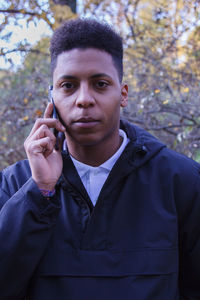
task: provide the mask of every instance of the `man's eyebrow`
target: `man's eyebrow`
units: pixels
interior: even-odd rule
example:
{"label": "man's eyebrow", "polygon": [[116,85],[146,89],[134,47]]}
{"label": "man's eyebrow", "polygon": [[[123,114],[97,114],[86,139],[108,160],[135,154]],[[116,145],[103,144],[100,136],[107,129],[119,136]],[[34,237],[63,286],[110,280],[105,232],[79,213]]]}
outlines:
{"label": "man's eyebrow", "polygon": [[[78,79],[78,77],[70,75],[64,75],[60,77],[59,77],[58,81],[66,80],[66,79],[70,80],[74,80]],[[98,73],[93,75],[92,75],[89,77],[93,79],[97,78],[106,77],[111,78],[108,74],[104,73]]]}
{"label": "man's eyebrow", "polygon": [[93,75],[92,74],[91,78],[96,78],[103,77],[107,77],[111,78],[108,74],[104,73],[98,73]]}
{"label": "man's eyebrow", "polygon": [[68,75],[64,75],[60,77],[59,76],[58,81],[59,81],[68,79],[73,80],[78,78],[75,76]]}

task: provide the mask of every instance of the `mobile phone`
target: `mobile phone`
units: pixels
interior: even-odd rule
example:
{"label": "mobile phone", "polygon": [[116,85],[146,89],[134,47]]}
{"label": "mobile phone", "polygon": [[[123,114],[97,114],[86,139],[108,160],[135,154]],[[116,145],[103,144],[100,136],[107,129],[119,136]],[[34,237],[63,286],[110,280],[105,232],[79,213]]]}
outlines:
{"label": "mobile phone", "polygon": [[[48,96],[49,102],[53,103],[53,109],[52,118],[60,120],[59,119],[58,114],[56,109],[54,101],[52,95],[53,86],[49,86],[49,98]],[[54,128],[54,130],[53,131],[56,138],[55,150],[59,150],[59,134],[58,130]]]}
{"label": "mobile phone", "polygon": [[53,110],[52,117],[56,119],[60,119],[58,117],[58,113],[57,113],[54,101],[52,95],[53,86],[49,86],[49,100],[52,104],[53,102]]}

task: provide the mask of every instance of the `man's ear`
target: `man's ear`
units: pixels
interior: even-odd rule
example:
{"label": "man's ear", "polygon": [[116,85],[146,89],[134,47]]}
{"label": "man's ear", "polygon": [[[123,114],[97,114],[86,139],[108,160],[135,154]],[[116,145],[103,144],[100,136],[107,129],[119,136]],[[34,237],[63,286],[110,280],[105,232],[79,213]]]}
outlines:
{"label": "man's ear", "polygon": [[122,83],[121,86],[121,107],[125,107],[127,106],[128,98],[128,85],[124,83]]}

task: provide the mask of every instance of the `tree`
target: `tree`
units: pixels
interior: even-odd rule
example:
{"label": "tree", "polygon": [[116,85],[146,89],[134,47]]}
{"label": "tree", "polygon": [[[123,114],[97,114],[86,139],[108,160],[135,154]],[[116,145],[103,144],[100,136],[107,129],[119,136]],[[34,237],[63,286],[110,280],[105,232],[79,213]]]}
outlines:
{"label": "tree", "polygon": [[110,19],[124,38],[125,44],[125,79],[129,82],[130,94],[129,108],[124,111],[124,116],[133,122],[151,131],[172,148],[188,155],[200,161],[199,141],[200,137],[199,131],[200,121],[200,114],[198,108],[200,90],[199,81],[200,76],[199,69],[200,58],[199,53],[200,36],[199,33],[199,22],[200,10],[199,1],[173,0],[168,1],[164,0],[137,0],[133,1],[129,0],[117,1],[113,4],[110,0],[98,1],[94,1],[86,0],[85,12],[90,11],[97,16],[101,15],[101,19]]}
{"label": "tree", "polygon": [[[23,67],[16,72],[6,71],[1,72],[0,91],[1,95],[0,102],[1,106],[0,121],[1,125],[0,130],[0,168],[3,168],[18,160],[25,158],[25,154],[23,144],[25,139],[28,135],[33,124],[36,118],[42,116],[48,100],[48,87],[50,83],[50,61],[48,52],[49,40],[48,38],[44,38],[33,48],[35,51],[28,54],[25,59]],[[44,54],[38,56],[37,51]]]}
{"label": "tree", "polygon": [[[199,83],[200,75],[200,54],[199,50],[200,42],[200,28],[199,24],[200,10],[199,0],[150,0],[125,0],[121,1],[101,0],[84,0],[84,15],[91,15],[98,19],[110,22],[124,38],[124,61],[125,79],[129,84],[129,107],[121,113],[124,117],[150,131],[157,136],[170,147],[200,161],[200,137],[199,130],[200,122],[199,103],[200,87]],[[30,54],[26,57],[24,67],[16,73],[12,71],[1,74],[1,86],[7,84],[8,90],[0,89],[3,96],[4,108],[1,114],[2,122],[8,118],[9,110],[12,117],[12,93],[9,87],[16,89],[21,105],[17,109],[22,112],[15,120],[23,119],[16,132],[23,132],[23,136],[17,138],[16,144],[11,145],[8,141],[8,135],[11,125],[3,123],[2,132],[3,143],[2,152],[7,146],[15,150],[16,145],[22,145],[22,141],[29,123],[33,122],[35,105],[42,111],[40,104],[44,105],[46,96],[49,74],[46,69],[49,63],[46,55],[45,48],[39,44],[33,48],[29,47]],[[43,19],[51,29],[56,28],[64,19],[76,17],[69,8],[64,10],[62,5],[66,1],[48,1],[35,1],[20,0],[25,8],[17,7],[24,10],[23,18],[27,19],[27,23]],[[4,14],[4,21],[0,29],[0,35],[4,35],[9,40],[9,33],[4,31],[8,23],[12,21],[13,15]],[[37,89],[31,82],[30,78],[37,78],[37,74],[43,74],[42,79],[39,85],[40,93],[34,94]],[[4,164],[9,164],[20,157],[4,156]],[[16,22],[20,21],[20,13],[15,13]],[[14,3],[19,6],[19,0],[11,0],[10,5]],[[41,61],[35,70],[36,60]],[[39,69],[44,66],[44,72]],[[29,91],[32,96],[28,99]],[[1,52],[5,55],[5,48]],[[26,87],[23,92],[21,86]],[[38,104],[35,99],[40,99]],[[23,76],[27,73],[27,79]]]}
{"label": "tree", "polygon": [[12,0],[8,2],[3,0],[1,3],[0,12],[0,16],[2,20],[0,27],[0,37],[2,41],[7,43],[0,47],[0,56],[2,56],[6,59],[12,64],[12,59],[8,57],[10,53],[15,52],[27,53],[29,51],[34,51],[31,45],[27,40],[22,38],[21,41],[12,46],[13,48],[8,47],[13,35],[12,28],[8,29],[10,25],[15,26],[20,28],[23,26],[22,23],[26,22],[27,27],[34,22],[36,30],[39,21],[43,21],[49,28],[49,29],[53,30],[59,26],[64,20],[70,19],[76,17],[76,0],[30,0],[32,1],[24,0]]}

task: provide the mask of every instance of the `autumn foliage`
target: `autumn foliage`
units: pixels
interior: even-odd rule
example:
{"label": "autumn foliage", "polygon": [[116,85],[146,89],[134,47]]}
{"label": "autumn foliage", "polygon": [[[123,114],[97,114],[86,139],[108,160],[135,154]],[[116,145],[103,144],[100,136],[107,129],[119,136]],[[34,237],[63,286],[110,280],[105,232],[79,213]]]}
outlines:
{"label": "autumn foliage", "polygon": [[[171,148],[187,155],[200,162],[200,114],[199,110],[200,96],[200,27],[199,23],[200,11],[200,1],[176,0],[125,0],[121,1],[101,0],[84,0],[80,16],[90,16],[95,17],[99,20],[110,22],[124,38],[124,79],[129,85],[129,106],[122,113],[123,117],[138,125],[147,129],[159,138]],[[1,126],[0,131],[0,169],[24,157],[23,142],[36,118],[42,116],[44,108],[47,102],[47,92],[50,81],[49,58],[48,52],[49,38],[43,38],[38,44],[32,47],[23,40],[12,50],[25,53],[23,66],[15,72],[12,67],[13,61],[9,70],[1,70],[0,75],[1,108],[0,115]],[[17,26],[21,18],[27,19],[27,24],[34,21],[36,25],[39,20],[44,20],[52,30],[64,20],[77,17],[67,5],[63,5],[64,1],[22,1],[12,0],[0,10],[3,20],[0,30],[1,38],[9,40],[12,33],[5,34],[5,30],[14,17]],[[8,59],[9,50],[2,46],[0,50],[0,55]]]}

